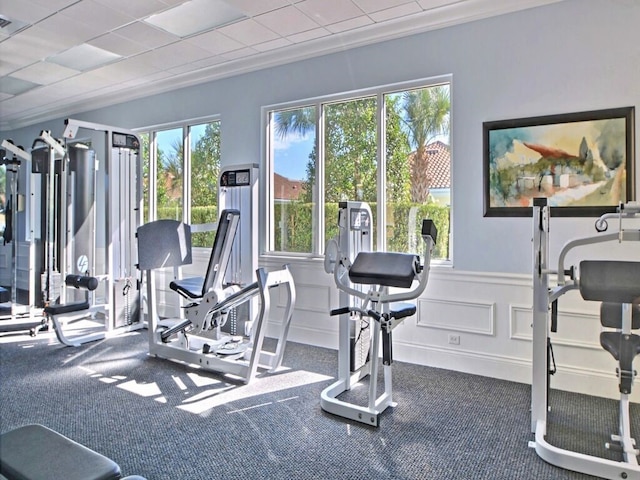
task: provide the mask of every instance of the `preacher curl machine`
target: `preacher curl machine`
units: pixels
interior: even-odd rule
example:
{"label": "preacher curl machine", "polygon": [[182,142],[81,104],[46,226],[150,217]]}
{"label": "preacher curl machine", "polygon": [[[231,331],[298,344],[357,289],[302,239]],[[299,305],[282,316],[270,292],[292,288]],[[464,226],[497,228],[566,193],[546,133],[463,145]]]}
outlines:
{"label": "preacher curl machine", "polygon": [[[371,252],[371,210],[365,202],[341,202],[339,213],[339,235],[328,243],[325,255],[325,271],[333,274],[336,284],[340,291],[340,300],[345,306],[331,311],[331,315],[339,315],[339,369],[338,380],[321,392],[321,408],[325,411],[352,420],[378,427],[380,414],[388,407],[395,407],[392,391],[392,331],[406,318],[416,313],[416,304],[404,302],[416,298],[426,289],[429,275],[431,252],[437,238],[437,230],[432,221],[427,219],[423,220],[422,235],[424,242],[424,265],[420,264],[420,257],[416,254],[388,252]],[[349,390],[366,377],[370,378],[367,405],[359,405],[337,398]],[[377,397],[380,340],[382,340],[382,358],[384,378],[384,392]],[[390,287],[403,289],[391,294]]]}

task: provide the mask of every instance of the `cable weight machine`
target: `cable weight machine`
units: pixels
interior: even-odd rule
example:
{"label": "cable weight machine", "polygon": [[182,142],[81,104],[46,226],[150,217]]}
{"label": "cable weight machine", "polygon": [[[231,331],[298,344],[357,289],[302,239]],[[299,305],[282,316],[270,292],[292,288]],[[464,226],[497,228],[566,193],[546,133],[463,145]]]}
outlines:
{"label": "cable weight machine", "polygon": [[[114,127],[67,119],[62,141],[55,140],[45,131],[36,139],[32,150],[32,228],[36,228],[35,237],[38,246],[36,258],[36,289],[41,295],[41,303],[48,318],[53,321],[59,340],[64,344],[73,346],[144,327],[139,314],[139,286],[136,279],[136,256],[135,231],[140,222],[141,202],[141,162],[139,158],[140,140],[134,133]],[[69,338],[63,331],[65,323],[89,317],[101,323],[100,327]],[[83,136],[77,140],[79,130]],[[36,198],[33,191],[41,194]]]}

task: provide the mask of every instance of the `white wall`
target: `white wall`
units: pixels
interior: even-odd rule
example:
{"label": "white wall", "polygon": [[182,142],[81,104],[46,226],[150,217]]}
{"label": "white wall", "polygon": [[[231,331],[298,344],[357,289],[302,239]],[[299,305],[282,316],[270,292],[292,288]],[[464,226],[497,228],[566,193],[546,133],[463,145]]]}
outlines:
{"label": "white wall", "polygon": [[[526,382],[530,379],[531,265],[531,220],[527,218],[484,218],[482,192],[482,122],[487,121],[639,105],[640,94],[640,2],[633,0],[566,0],[559,3],[355,49],[188,88],[78,115],[72,118],[135,128],[215,114],[222,115],[222,163],[234,164],[262,161],[260,107],[272,104],[452,73],[453,242],[454,268],[434,269],[430,284],[419,303],[419,314],[398,330],[396,354],[399,359]],[[556,359],[563,363],[555,385],[602,395],[617,395],[612,362],[598,345],[595,307],[571,300],[560,306],[561,322]],[[291,338],[319,345],[337,346],[335,319],[328,319],[327,310],[337,300],[335,290],[319,261],[291,261],[300,296]],[[593,219],[563,218],[552,221],[552,259],[570,237],[593,234]],[[44,127],[59,135],[64,127],[61,120],[5,133],[26,145]],[[446,343],[450,331],[462,336],[459,347]],[[279,267],[283,259],[262,258],[263,266]],[[623,255],[639,257],[638,248]]]}

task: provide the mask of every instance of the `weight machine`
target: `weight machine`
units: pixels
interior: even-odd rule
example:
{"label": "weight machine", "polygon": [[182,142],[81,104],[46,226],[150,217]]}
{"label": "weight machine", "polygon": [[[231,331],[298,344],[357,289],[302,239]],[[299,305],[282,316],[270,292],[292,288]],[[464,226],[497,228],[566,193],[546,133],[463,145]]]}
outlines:
{"label": "weight machine", "polygon": [[[573,240],[564,245],[559,256],[557,272],[549,269],[549,223],[551,211],[545,198],[536,198],[533,207],[533,349],[532,406],[531,428],[536,437],[529,444],[543,460],[562,468],[610,479],[640,478],[639,453],[635,439],[631,437],[629,411],[629,397],[636,374],[632,362],[640,352],[640,336],[632,332],[640,327],[640,262],[609,260],[582,260],[579,265],[565,269],[565,258],[573,248],[605,242],[621,242],[640,241],[640,230],[626,228],[629,219],[640,218],[640,207],[637,203],[620,204],[617,214],[605,214],[596,221],[597,235]],[[605,330],[600,334],[600,344],[616,359],[620,393],[619,410],[619,430],[603,447],[621,454],[622,461],[616,461],[559,448],[546,442],[547,416],[549,409],[550,368],[553,357],[550,333],[557,331],[557,302],[562,295],[578,288],[584,300],[601,302],[600,321]],[[618,220],[618,232],[604,233],[612,217]],[[549,288],[549,274],[557,274],[557,287]]]}
{"label": "weight machine", "polygon": [[[135,276],[136,251],[135,246],[135,231],[140,222],[142,201],[140,147],[139,138],[132,132],[104,125],[66,119],[63,144],[44,132],[34,141],[32,151],[32,227],[37,245],[35,290],[40,293],[40,303],[47,318],[52,321],[59,340],[65,345],[76,346],[120,333],[132,331],[143,327],[139,312],[139,289]],[[88,333],[70,337],[63,332],[66,323],[89,317],[102,325]],[[100,147],[104,147],[104,158],[100,158],[96,152]],[[84,130],[82,139],[76,140],[79,130]]]}
{"label": "weight machine", "polygon": [[[257,263],[257,165],[246,165],[223,171],[220,176],[219,205],[221,212],[205,277],[189,277],[172,281],[169,287],[189,302],[184,308],[184,319],[159,319],[157,309],[154,269],[185,266],[192,262],[191,239],[191,226],[172,220],[159,220],[143,225],[138,229],[139,269],[146,272],[147,310],[150,354],[163,358],[197,366],[203,369],[235,376],[247,383],[254,377],[259,366],[273,372],[280,367],[295,303],[295,288],[292,276],[286,266],[281,270],[268,272],[261,268],[255,268],[255,281],[251,270]],[[286,288],[287,300],[275,349],[270,351],[263,347],[266,323],[269,318],[271,303],[269,290],[276,287]]]}
{"label": "weight machine", "polygon": [[[331,311],[331,315],[339,315],[339,363],[338,380],[321,392],[321,408],[325,411],[348,419],[378,427],[380,414],[388,407],[395,407],[392,391],[392,330],[406,318],[416,313],[416,304],[404,302],[416,298],[425,290],[428,281],[431,253],[437,238],[437,230],[431,220],[423,219],[422,236],[424,243],[424,265],[420,264],[419,255],[388,252],[371,252],[371,209],[365,202],[340,202],[338,220],[339,234],[327,244],[325,256],[325,271],[332,274],[339,290],[340,304],[345,306]],[[369,384],[367,405],[359,405],[337,398],[342,394],[350,390],[359,382],[368,377]],[[380,341],[382,341],[382,357],[384,381],[384,392],[377,396]],[[391,287],[404,289],[395,293],[390,293]]]}
{"label": "weight machine", "polygon": [[[18,268],[19,254],[17,213],[25,209],[24,195],[20,194],[19,187],[19,172],[25,162],[31,162],[31,154],[25,151],[22,146],[17,146],[10,140],[2,140],[1,164],[6,166],[8,190],[8,196],[5,206],[5,229],[2,241],[6,244],[10,244],[10,262],[11,268],[10,291],[3,289],[0,293],[0,303],[9,302],[9,307],[0,307],[0,316],[9,318],[13,321],[26,318],[30,321],[35,320],[37,316],[32,308],[35,302],[33,291],[29,289],[29,300],[27,305],[19,305],[18,294]],[[32,252],[30,241],[30,258]],[[8,153],[10,156],[5,157]]]}

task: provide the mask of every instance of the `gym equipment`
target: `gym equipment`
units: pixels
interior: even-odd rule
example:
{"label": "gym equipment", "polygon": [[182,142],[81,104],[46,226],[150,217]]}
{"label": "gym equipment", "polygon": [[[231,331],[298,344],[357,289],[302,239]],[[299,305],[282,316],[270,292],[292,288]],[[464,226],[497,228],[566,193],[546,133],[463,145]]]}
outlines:
{"label": "gym equipment", "polygon": [[63,345],[77,347],[85,343],[104,339],[106,336],[106,331],[102,329],[96,332],[92,332],[71,337],[64,333],[64,325],[73,322],[95,316],[96,311],[100,311],[101,307],[92,307],[88,298],[88,293],[97,289],[99,282],[97,278],[85,275],[67,275],[65,279],[65,285],[76,289],[85,291],[85,300],[70,303],[49,305],[43,309],[43,313],[53,326],[58,339]]}
{"label": "gym equipment", "polygon": [[[37,246],[35,290],[41,293],[40,302],[48,319],[52,320],[58,337],[63,344],[76,346],[124,332],[136,330],[144,326],[139,314],[139,288],[135,276],[135,231],[140,222],[142,202],[140,147],[139,138],[132,132],[109,126],[67,119],[64,134],[64,145],[44,132],[34,141],[32,152],[33,192],[41,191],[39,197],[32,194],[32,228]],[[71,339],[63,331],[64,325],[84,315],[102,321],[96,332]],[[79,288],[66,280],[79,276],[96,279],[98,283],[91,282],[93,288]],[[87,136],[79,140],[74,140],[81,129]],[[95,152],[104,146],[104,158],[100,158]]]}
{"label": "gym equipment", "polygon": [[[13,324],[18,318],[21,322],[26,321],[32,329],[34,323],[42,323],[38,313],[34,307],[35,303],[35,296],[33,291],[29,290],[29,299],[26,305],[19,304],[18,295],[18,261],[19,257],[17,213],[24,209],[24,195],[20,194],[19,173],[24,162],[31,162],[32,156],[21,147],[14,145],[11,140],[3,140],[0,164],[6,166],[8,176],[7,180],[8,186],[8,197],[5,207],[5,214],[6,224],[2,240],[5,245],[10,243],[10,262],[11,268],[10,289],[7,293],[9,298],[3,299],[0,303],[10,302],[8,306],[0,306],[0,317],[11,319]],[[29,241],[30,258],[33,252],[32,243]],[[8,157],[4,157],[8,153],[12,154]]]}
{"label": "gym equipment", "polygon": [[[557,271],[550,270],[548,266],[550,209],[545,198],[536,198],[533,205],[533,242],[534,246],[533,283],[533,350],[532,413],[531,428],[536,437],[529,444],[543,460],[559,467],[608,479],[640,478],[639,453],[635,440],[631,437],[629,413],[629,396],[636,373],[633,369],[633,360],[640,352],[640,336],[632,332],[640,327],[640,310],[637,305],[640,298],[640,262],[609,260],[582,260],[579,265],[565,270],[565,258],[570,251],[577,247],[604,242],[617,242],[640,241],[640,230],[623,228],[629,218],[640,218],[640,206],[636,203],[621,204],[616,214],[605,214],[596,221],[597,235],[573,240],[565,244],[560,253]],[[545,440],[549,407],[548,397],[553,354],[550,333],[557,331],[557,302],[562,295],[577,288],[584,300],[601,302],[600,317],[601,323],[607,330],[600,334],[600,343],[618,362],[617,372],[620,392],[619,411],[619,430],[604,447],[621,453],[622,461],[616,461],[555,447]],[[617,232],[603,233],[608,227],[607,219],[617,218],[619,228]],[[549,274],[557,274],[557,287],[549,288]]]}
{"label": "gym equipment", "polygon": [[[204,369],[236,376],[246,383],[254,377],[259,367],[273,371],[280,367],[295,303],[295,288],[291,274],[286,266],[281,270],[269,272],[257,267],[257,251],[255,233],[257,229],[257,215],[243,212],[256,212],[257,167],[250,164],[221,172],[219,206],[222,210],[205,276],[173,280],[169,286],[188,302],[184,309],[184,319],[160,319],[157,313],[154,269],[183,266],[192,263],[191,240],[191,226],[172,220],[159,220],[143,225],[138,229],[139,269],[146,272],[148,329],[150,354],[164,358],[198,366]],[[287,288],[287,301],[274,351],[267,351],[263,346],[266,324],[270,311],[270,289],[276,287]],[[246,271],[255,267],[252,274]]]}
{"label": "gym equipment", "polygon": [[0,435],[0,477],[10,480],[35,480],[54,479],[77,480],[146,480],[142,477],[137,475],[122,477],[121,469],[114,461],[44,426],[37,424],[33,424],[20,427]]}
{"label": "gym equipment", "polygon": [[[149,342],[150,354],[163,358],[195,365],[207,370],[234,375],[247,383],[255,376],[258,366],[273,371],[280,367],[295,302],[295,289],[291,275],[287,267],[280,271],[268,272],[261,268],[256,271],[257,281],[243,287],[222,284],[235,230],[240,213],[226,210],[222,212],[207,271],[204,279],[191,278],[172,282],[172,289],[192,301],[185,309],[186,320],[159,320],[154,310],[155,301],[155,282],[152,271],[157,268],[182,266],[191,263],[191,238],[189,226],[175,220],[159,220],[145,224],[138,229],[139,269],[146,271]],[[275,287],[287,287],[288,299],[282,321],[282,326],[274,353],[263,349],[265,322],[270,314],[270,298],[269,289]],[[258,296],[260,301],[260,313],[255,320],[241,322],[238,318],[240,307]],[[223,331],[224,327],[231,327],[229,334]]]}
{"label": "gym equipment", "polygon": [[[338,380],[321,392],[321,408],[325,411],[348,419],[378,427],[380,414],[388,407],[394,407],[392,388],[392,330],[406,318],[416,313],[416,304],[404,302],[416,298],[424,291],[428,282],[431,253],[437,239],[437,230],[432,221],[427,219],[423,220],[422,233],[424,244],[424,265],[420,264],[419,255],[389,252],[371,252],[371,209],[365,202],[341,202],[339,206],[339,234],[327,244],[325,256],[325,271],[333,274],[335,282],[340,291],[340,303],[346,306],[330,311],[330,315],[339,315],[339,365]],[[369,378],[368,405],[359,405],[337,398],[367,377]],[[384,380],[384,392],[377,397],[380,341],[382,339],[382,357]],[[396,293],[390,293],[390,287],[404,289]]]}

